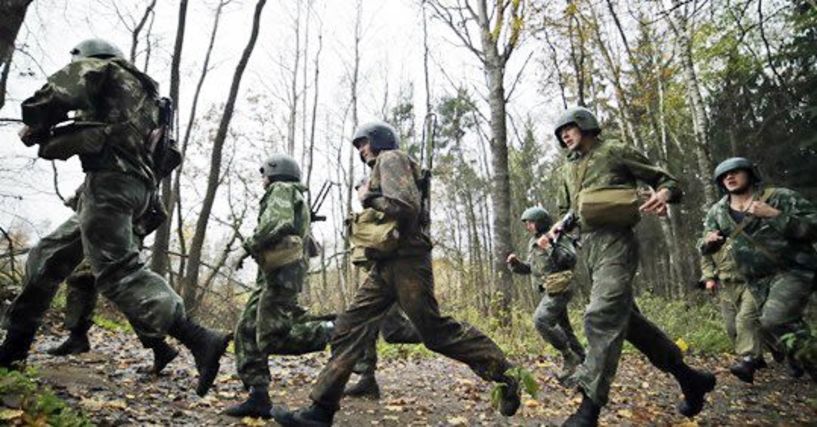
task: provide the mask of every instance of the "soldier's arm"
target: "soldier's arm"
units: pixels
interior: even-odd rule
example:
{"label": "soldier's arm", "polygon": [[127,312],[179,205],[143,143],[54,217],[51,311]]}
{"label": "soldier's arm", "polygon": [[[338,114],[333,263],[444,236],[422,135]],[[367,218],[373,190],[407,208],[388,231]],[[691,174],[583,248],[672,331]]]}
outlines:
{"label": "soldier's arm", "polygon": [[669,193],[668,203],[674,203],[679,202],[682,196],[682,192],[678,183],[677,179],[668,172],[652,163],[647,157],[632,147],[628,146],[623,146],[619,153],[620,159],[630,172],[637,180],[642,181],[655,188],[656,191],[663,189],[667,189]]}
{"label": "soldier's arm", "polygon": [[269,196],[267,201],[266,208],[259,216],[259,222],[252,236],[244,242],[244,247],[250,253],[257,253],[261,250],[272,245],[285,236],[297,233],[294,194],[296,190],[290,187],[280,186],[276,185]]}
{"label": "soldier's arm", "polygon": [[700,261],[701,275],[700,282],[704,283],[709,280],[717,280],[717,267],[712,256],[710,255],[702,255]]}
{"label": "soldier's arm", "polygon": [[530,263],[523,261],[519,260],[519,261],[513,264],[509,264],[509,268],[512,272],[516,274],[527,275],[531,274],[531,270]]}
{"label": "soldier's arm", "polygon": [[[709,210],[704,220],[704,230],[702,236],[698,241],[697,246],[701,255],[706,256],[718,251],[722,246],[726,238],[726,234],[720,228],[717,219],[717,205],[713,205]],[[712,232],[718,232],[725,237],[719,241],[707,242],[706,236]]]}
{"label": "soldier's arm", "polygon": [[379,191],[369,191],[362,200],[362,207],[369,207],[382,212],[388,216],[402,222],[407,221],[418,216],[420,212],[420,193],[415,182],[412,168],[408,158],[395,152],[386,151],[381,153],[377,163],[378,171],[373,171],[372,175],[378,174],[379,178]]}
{"label": "soldier's arm", "polygon": [[782,212],[774,218],[769,219],[769,223],[778,230],[785,236],[790,239],[814,242],[817,238],[817,208],[809,201],[796,192],[788,189],[776,189],[777,199],[776,207]]}
{"label": "soldier's arm", "polygon": [[107,67],[100,62],[86,61],[73,62],[49,77],[47,83],[32,96],[24,101],[21,106],[23,122],[36,131],[41,131],[65,119],[70,111],[76,110],[91,109],[94,93],[102,87],[107,77]]}
{"label": "soldier's arm", "polygon": [[558,181],[557,188],[557,206],[560,216],[565,215],[571,208],[571,196],[570,191],[568,187],[568,182],[563,178],[565,175],[564,169],[564,165],[563,167],[558,169],[557,174]]}
{"label": "soldier's arm", "polygon": [[574,268],[577,260],[576,252],[573,244],[570,240],[569,235],[557,240],[557,242],[548,249],[548,254],[549,254],[552,267],[551,271],[562,271]]}

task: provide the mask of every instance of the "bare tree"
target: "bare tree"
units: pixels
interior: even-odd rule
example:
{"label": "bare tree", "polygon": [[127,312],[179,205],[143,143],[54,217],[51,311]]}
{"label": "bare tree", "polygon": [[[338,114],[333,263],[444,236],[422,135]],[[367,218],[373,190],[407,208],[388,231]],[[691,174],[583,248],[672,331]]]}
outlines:
{"label": "bare tree", "polygon": [[34,0],[0,0],[0,34],[0,109],[4,106],[5,102],[6,90],[11,64],[13,54],[15,50],[15,41],[24,20],[28,7]]}

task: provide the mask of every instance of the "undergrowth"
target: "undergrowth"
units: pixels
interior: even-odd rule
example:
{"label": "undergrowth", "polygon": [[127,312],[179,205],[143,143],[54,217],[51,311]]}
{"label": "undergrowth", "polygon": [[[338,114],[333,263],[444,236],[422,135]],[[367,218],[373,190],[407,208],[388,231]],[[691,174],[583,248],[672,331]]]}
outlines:
{"label": "undergrowth", "polygon": [[0,419],[1,425],[24,426],[54,426],[77,427],[94,425],[82,414],[69,407],[48,388],[35,383],[36,371],[30,368],[24,372],[12,371],[0,369]]}

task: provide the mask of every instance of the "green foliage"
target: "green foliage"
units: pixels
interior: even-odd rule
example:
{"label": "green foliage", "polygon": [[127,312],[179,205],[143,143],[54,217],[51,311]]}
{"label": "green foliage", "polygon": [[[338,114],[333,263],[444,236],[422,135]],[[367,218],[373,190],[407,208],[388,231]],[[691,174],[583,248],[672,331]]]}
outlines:
{"label": "green foliage", "polygon": [[133,330],[132,326],[126,321],[121,320],[107,317],[107,316],[98,313],[93,315],[93,320],[94,324],[100,327],[100,328],[115,332],[132,332]]}
{"label": "green foliage", "polygon": [[680,339],[689,344],[691,351],[706,353],[720,353],[732,351],[732,345],[726,333],[722,317],[715,304],[697,304],[691,301],[679,300],[669,300],[653,296],[644,295],[637,299],[638,305],[646,317],[661,327],[673,341]]}
{"label": "green foliage", "polygon": [[0,412],[3,412],[3,421],[13,425],[47,425],[73,427],[93,426],[91,422],[80,413],[70,408],[47,387],[39,386],[34,379],[35,374],[34,370],[28,370],[24,373],[0,369],[0,395],[9,397],[8,401],[20,402],[14,408],[6,409],[0,407]]}

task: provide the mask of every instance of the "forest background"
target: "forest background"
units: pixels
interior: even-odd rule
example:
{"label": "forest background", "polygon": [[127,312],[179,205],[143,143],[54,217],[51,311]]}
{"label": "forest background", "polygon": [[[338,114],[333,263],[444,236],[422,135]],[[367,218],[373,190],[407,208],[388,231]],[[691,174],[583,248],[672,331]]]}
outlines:
{"label": "forest background", "polygon": [[[736,154],[758,161],[763,178],[772,185],[790,187],[817,201],[813,168],[817,165],[817,3],[813,0],[672,0],[629,2],[612,0],[538,1],[509,0],[325,1],[209,0],[205,1],[3,0],[0,33],[0,296],[6,306],[21,287],[26,251],[72,213],[61,205],[83,178],[78,161],[48,163],[16,140],[20,103],[69,60],[68,50],[81,39],[100,36],[117,44],[131,61],[157,79],[177,106],[177,131],[185,162],[161,187],[173,217],[145,243],[145,261],[182,295],[189,313],[207,323],[231,330],[254,283],[255,266],[236,271],[242,240],[252,232],[261,193],[258,165],[273,152],[287,152],[300,161],[312,199],[325,181],[332,186],[322,210],[329,220],[314,227],[324,251],[313,262],[302,302],[317,313],[336,312],[348,305],[363,276],[349,262],[349,241],[343,219],[358,208],[351,186],[367,173],[348,140],[359,123],[377,119],[389,121],[400,131],[403,148],[419,158],[433,158],[432,226],[436,290],[444,310],[478,324],[510,351],[542,352],[529,317],[539,297],[527,277],[512,277],[503,263],[508,252],[525,253],[528,236],[518,218],[525,207],[542,205],[555,215],[555,170],[565,159],[553,136],[552,122],[566,106],[585,105],[603,119],[603,137],[630,143],[678,177],[686,194],[665,219],[644,218],[637,228],[642,251],[636,284],[641,306],[676,338],[698,350],[728,351],[729,345],[712,299],[697,288],[699,258],[695,246],[706,209],[720,197],[711,180],[715,164]],[[588,283],[582,276],[571,312],[576,323],[587,297]]]}

